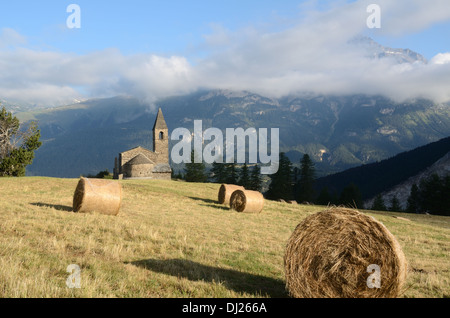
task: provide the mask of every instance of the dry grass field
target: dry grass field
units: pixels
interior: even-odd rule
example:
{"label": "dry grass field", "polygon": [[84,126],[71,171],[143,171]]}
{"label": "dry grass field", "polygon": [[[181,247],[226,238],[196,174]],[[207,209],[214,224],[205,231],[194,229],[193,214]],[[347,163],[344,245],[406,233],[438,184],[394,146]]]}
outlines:
{"label": "dry grass field", "polygon": [[[194,184],[172,181],[121,181],[124,192],[122,208],[118,216],[106,216],[95,213],[79,214],[71,212],[73,195],[78,179],[24,178],[0,179],[0,298],[25,297],[68,297],[101,298],[108,297],[217,298],[288,297],[285,289],[283,259],[286,244],[295,227],[307,216],[325,207],[297,205],[267,201],[262,213],[257,215],[236,213],[217,203],[218,184]],[[434,298],[450,297],[450,217],[364,211],[383,223],[395,235],[402,246],[409,263],[409,272],[406,287],[402,297],[415,297]],[[66,280],[70,274],[66,270],[71,263],[81,267],[81,288],[67,288]]]}

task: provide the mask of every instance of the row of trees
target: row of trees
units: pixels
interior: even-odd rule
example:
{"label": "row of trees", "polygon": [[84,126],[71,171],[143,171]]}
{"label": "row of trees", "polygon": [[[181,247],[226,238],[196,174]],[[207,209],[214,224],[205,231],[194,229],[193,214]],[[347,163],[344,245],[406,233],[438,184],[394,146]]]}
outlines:
{"label": "row of trees", "polygon": [[251,167],[246,164],[239,166],[234,163],[213,163],[210,173],[206,173],[206,167],[204,163],[194,163],[194,151],[191,154],[191,163],[185,165],[184,174],[179,173],[173,176],[174,178],[183,179],[189,182],[210,182],[232,184],[240,185],[250,190],[261,191],[262,189],[262,180],[260,167],[257,163]]}
{"label": "row of trees", "polygon": [[251,167],[249,167],[246,163],[240,166],[239,171],[236,164],[226,164],[214,163],[212,169],[211,168],[212,175],[211,179],[216,183],[221,183],[234,184],[242,186],[249,190],[262,191],[262,180],[260,166],[256,164]]}
{"label": "row of trees", "polygon": [[381,195],[378,195],[375,199],[372,208],[373,210],[386,211],[396,211],[412,213],[426,213],[440,215],[450,215],[450,175],[439,177],[436,173],[427,178],[424,178],[417,184],[412,185],[405,210],[403,210],[397,197],[395,195],[391,200],[391,204],[389,208],[386,205]]}
{"label": "row of trees", "polygon": [[327,188],[323,188],[318,195],[315,190],[315,166],[309,155],[305,153],[300,162],[300,168],[294,167],[287,156],[283,153],[280,153],[280,164],[278,172],[271,176],[271,183],[266,194],[267,198],[273,200],[282,199],[286,201],[290,200],[294,200],[300,203],[312,203],[322,205],[329,205],[329,204],[350,206],[355,207],[362,207],[362,196],[357,186],[350,184],[338,195],[330,193]]}
{"label": "row of trees", "polygon": [[377,195],[370,209],[372,210],[381,211],[385,211],[402,212],[402,208],[400,202],[397,197],[397,196],[394,195],[390,201],[390,206],[388,207],[385,203],[383,198],[381,194]]}
{"label": "row of trees", "polygon": [[407,204],[407,212],[416,213],[426,213],[450,216],[450,175],[440,177],[436,174],[432,174],[429,178],[425,178],[420,181],[418,185],[412,185],[411,192]]}

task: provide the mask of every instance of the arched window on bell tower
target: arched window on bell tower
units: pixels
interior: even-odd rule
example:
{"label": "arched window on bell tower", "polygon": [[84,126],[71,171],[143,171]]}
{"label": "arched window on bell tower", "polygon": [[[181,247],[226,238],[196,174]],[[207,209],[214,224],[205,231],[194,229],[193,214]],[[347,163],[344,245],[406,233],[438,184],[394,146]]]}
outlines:
{"label": "arched window on bell tower", "polygon": [[159,132],[159,140],[164,140],[164,132],[160,131],[162,132]]}

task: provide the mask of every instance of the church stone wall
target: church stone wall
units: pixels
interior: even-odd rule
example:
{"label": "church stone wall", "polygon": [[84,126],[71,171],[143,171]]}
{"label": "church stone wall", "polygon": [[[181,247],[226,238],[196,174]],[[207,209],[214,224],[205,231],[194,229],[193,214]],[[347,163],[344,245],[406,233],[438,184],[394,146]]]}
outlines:
{"label": "church stone wall", "polygon": [[152,171],[154,166],[151,164],[143,164],[139,165],[125,165],[124,168],[124,174],[125,178],[147,178],[152,177]]}

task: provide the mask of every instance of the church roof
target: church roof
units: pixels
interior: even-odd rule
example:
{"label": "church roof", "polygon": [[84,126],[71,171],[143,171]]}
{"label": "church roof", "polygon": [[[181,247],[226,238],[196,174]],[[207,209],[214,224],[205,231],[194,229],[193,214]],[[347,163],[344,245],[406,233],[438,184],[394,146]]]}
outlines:
{"label": "church roof", "polygon": [[128,165],[138,165],[149,164],[153,164],[153,162],[145,156],[143,154],[139,154],[132,159],[125,164]]}
{"label": "church roof", "polygon": [[167,125],[164,118],[161,108],[159,108],[156,120],[154,125],[153,130],[158,129],[168,129]]}
{"label": "church roof", "polygon": [[147,150],[147,149],[140,146],[136,146],[138,147],[135,147],[131,149],[120,153],[120,154],[124,154],[128,152],[135,151],[136,149],[140,149],[149,151],[151,150]]}

